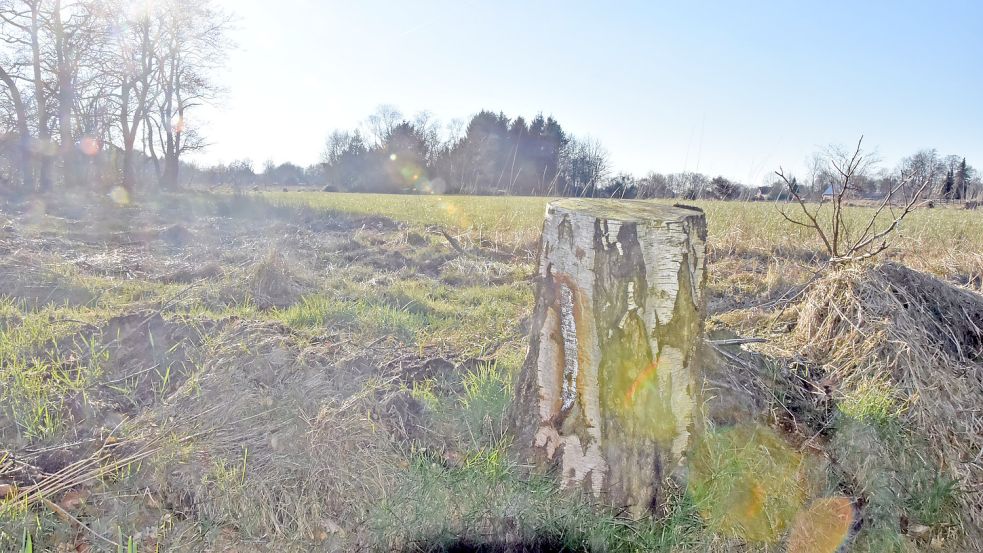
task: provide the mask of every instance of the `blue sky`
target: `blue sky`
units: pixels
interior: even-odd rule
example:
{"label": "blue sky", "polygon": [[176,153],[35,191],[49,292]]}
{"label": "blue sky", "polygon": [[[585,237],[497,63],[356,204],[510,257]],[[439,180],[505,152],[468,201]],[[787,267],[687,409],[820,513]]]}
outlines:
{"label": "blue sky", "polygon": [[615,168],[636,173],[696,170],[757,185],[779,166],[802,168],[808,155],[827,144],[853,144],[861,133],[889,167],[917,149],[935,147],[943,154],[961,154],[983,169],[983,2],[753,2],[391,1],[217,0],[238,18],[231,38],[239,44],[215,78],[227,91],[221,99],[197,115],[212,145],[199,159],[208,163],[250,157],[258,169],[266,159],[307,164],[316,162],[331,129],[356,127],[378,104],[394,104],[407,114],[429,109],[439,119],[465,118],[482,108],[518,115],[553,114],[570,134],[598,138],[609,151]]}

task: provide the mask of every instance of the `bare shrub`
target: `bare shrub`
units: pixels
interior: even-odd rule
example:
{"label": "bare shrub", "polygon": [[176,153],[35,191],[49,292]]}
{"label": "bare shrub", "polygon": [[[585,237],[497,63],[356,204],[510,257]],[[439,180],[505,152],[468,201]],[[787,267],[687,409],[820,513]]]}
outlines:
{"label": "bare shrub", "polygon": [[[863,136],[852,151],[830,146],[824,157],[816,161],[828,164],[833,180],[829,200],[813,204],[807,202],[796,180],[788,175],[781,168],[775,173],[784,184],[788,195],[787,201],[779,207],[779,211],[785,220],[793,224],[814,230],[834,265],[871,258],[887,249],[890,238],[901,222],[918,204],[923,193],[931,182],[928,178],[919,179],[916,173],[903,174],[881,198],[872,215],[857,228],[845,215],[846,200],[860,192],[859,184],[872,168],[877,160],[862,150]],[[788,208],[793,203],[798,206],[798,214]]]}

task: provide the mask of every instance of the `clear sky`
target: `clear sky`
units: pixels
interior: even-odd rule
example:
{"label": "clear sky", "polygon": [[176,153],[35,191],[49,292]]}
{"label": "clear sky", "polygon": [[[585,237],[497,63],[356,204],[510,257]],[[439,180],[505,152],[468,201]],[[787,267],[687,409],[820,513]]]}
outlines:
{"label": "clear sky", "polygon": [[238,19],[232,37],[238,45],[215,78],[227,91],[221,99],[196,116],[212,145],[198,160],[209,163],[250,157],[258,171],[266,159],[305,165],[316,162],[331,129],[355,127],[380,104],[393,104],[409,115],[426,109],[442,120],[465,119],[482,108],[529,117],[539,112],[556,117],[569,133],[597,138],[609,151],[615,168],[636,173],[692,170],[758,184],[781,164],[801,169],[808,154],[830,143],[853,144],[862,132],[888,167],[917,149],[935,147],[943,154],[965,155],[970,163],[983,168],[983,2],[803,2],[613,2],[545,1],[217,0]]}

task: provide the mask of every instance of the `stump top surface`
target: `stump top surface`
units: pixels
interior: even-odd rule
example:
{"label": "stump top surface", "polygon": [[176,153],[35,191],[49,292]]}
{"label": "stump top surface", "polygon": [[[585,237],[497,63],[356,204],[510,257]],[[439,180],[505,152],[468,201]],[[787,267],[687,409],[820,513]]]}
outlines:
{"label": "stump top surface", "polygon": [[671,221],[680,221],[694,217],[703,217],[703,211],[695,207],[679,207],[646,200],[629,200],[585,198],[564,198],[549,203],[548,211],[555,211],[578,212],[598,219],[642,223],[659,224]]}

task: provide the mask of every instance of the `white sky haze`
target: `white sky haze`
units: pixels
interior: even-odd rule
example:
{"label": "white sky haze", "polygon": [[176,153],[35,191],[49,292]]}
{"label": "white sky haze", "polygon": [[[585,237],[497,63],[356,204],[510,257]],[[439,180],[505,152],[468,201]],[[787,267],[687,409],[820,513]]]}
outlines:
{"label": "white sky haze", "polygon": [[266,159],[306,165],[317,161],[330,130],[354,128],[380,104],[393,104],[409,116],[426,109],[442,121],[468,118],[482,108],[529,118],[539,112],[554,116],[569,134],[598,138],[610,153],[614,168],[637,173],[694,170],[757,185],[781,164],[800,169],[809,154],[829,143],[853,144],[862,132],[888,166],[919,149],[935,147],[943,154],[965,155],[970,163],[983,166],[983,3],[835,2],[675,2],[447,1],[389,2],[385,1],[221,0],[217,4],[237,16],[232,38],[238,45],[215,78],[227,91],[221,99],[198,113],[212,146],[196,159],[206,164],[250,157],[258,171]]}

